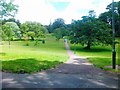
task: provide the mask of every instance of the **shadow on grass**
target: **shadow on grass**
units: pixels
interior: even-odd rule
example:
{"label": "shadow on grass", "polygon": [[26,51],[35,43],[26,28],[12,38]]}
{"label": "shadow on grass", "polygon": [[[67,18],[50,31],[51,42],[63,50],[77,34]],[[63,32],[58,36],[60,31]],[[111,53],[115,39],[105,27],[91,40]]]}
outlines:
{"label": "shadow on grass", "polygon": [[6,55],[6,53],[0,52],[0,55]]}
{"label": "shadow on grass", "polygon": [[110,52],[111,50],[107,48],[103,48],[102,46],[100,47],[94,47],[89,50],[90,49],[85,49],[84,47],[80,46],[75,46],[77,47],[71,46],[71,50],[74,50],[76,47],[76,51],[85,52],[96,52],[94,53],[99,52]]}
{"label": "shadow on grass", "polygon": [[[91,65],[87,64],[88,63],[84,60],[79,59],[81,58],[77,58],[73,61],[75,61],[75,63],[66,63],[62,64],[56,68],[54,69],[48,70],[45,72],[33,74],[26,74],[20,75],[22,74],[17,74],[3,73],[2,80],[2,87],[5,88],[110,88],[117,87],[118,82],[117,81],[113,75],[110,75],[113,77],[109,77],[105,72],[100,69],[96,68]],[[77,63],[79,64],[74,64]]]}
{"label": "shadow on grass", "polygon": [[46,70],[47,69],[52,68],[61,63],[63,62],[55,61],[47,61],[49,60],[43,61],[37,60],[33,58],[28,58],[26,59],[18,59],[7,61],[2,61],[2,71],[6,72],[19,73],[31,73],[38,72],[42,70]]}

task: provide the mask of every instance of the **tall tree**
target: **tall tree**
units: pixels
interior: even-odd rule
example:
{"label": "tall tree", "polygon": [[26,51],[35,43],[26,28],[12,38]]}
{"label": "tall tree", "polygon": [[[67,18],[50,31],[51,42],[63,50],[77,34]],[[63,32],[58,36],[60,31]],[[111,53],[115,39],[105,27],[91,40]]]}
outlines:
{"label": "tall tree", "polygon": [[108,24],[93,17],[93,15],[88,15],[90,16],[85,16],[84,15],[83,20],[81,20],[73,21],[72,24],[70,39],[72,43],[77,42],[75,43],[79,43],[86,46],[85,48],[88,49],[92,48],[91,47],[91,46],[99,44],[111,44],[111,39],[112,41],[111,36],[111,30],[109,24]]}

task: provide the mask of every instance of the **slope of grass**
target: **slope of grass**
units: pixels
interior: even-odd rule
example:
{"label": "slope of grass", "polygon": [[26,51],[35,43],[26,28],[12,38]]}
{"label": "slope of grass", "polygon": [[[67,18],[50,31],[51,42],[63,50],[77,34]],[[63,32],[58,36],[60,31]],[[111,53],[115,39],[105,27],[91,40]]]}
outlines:
{"label": "slope of grass", "polygon": [[[92,63],[97,67],[101,68],[105,70],[110,70],[115,72],[119,72],[118,71],[120,72],[120,71],[119,70],[115,70],[108,68],[104,67],[107,66],[111,66],[112,64],[112,47],[110,46],[93,46],[91,50],[82,49],[84,48],[84,46],[78,45],[76,45],[76,54],[78,54],[80,56],[84,56],[85,57]],[[119,64],[120,65],[119,61],[118,60],[118,52],[119,46],[118,45],[120,44],[116,44],[116,64],[118,65]],[[74,45],[72,44],[70,44],[71,49],[74,51]],[[117,40],[119,41],[118,38]]]}
{"label": "slope of grass", "polygon": [[37,72],[43,70],[44,70],[55,67],[57,65],[64,62],[68,59],[68,55],[67,55],[65,47],[63,43],[63,40],[57,41],[56,41],[54,37],[50,35],[48,35],[46,39],[46,43],[45,44],[41,44],[43,43],[39,41],[39,43],[36,47],[35,45],[34,47],[35,41],[29,41],[29,46],[26,46],[26,42],[24,41],[11,41],[11,45],[9,49],[8,43],[7,41],[3,41],[2,49],[2,53],[1,51],[0,55],[2,62],[2,69],[3,71],[19,73],[28,73]]}

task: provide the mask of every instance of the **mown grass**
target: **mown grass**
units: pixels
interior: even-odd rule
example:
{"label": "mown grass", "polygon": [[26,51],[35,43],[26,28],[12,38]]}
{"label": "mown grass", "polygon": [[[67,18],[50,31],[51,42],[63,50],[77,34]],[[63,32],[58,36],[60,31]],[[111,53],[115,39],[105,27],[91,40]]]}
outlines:
{"label": "mown grass", "polygon": [[41,44],[43,43],[39,41],[39,43],[36,47],[35,45],[34,47],[35,41],[29,41],[29,46],[26,46],[26,42],[24,41],[13,41],[12,40],[11,45],[9,49],[8,42],[6,41],[1,42],[3,43],[2,48],[2,53],[1,51],[0,55],[2,62],[2,70],[4,71],[18,73],[30,73],[37,72],[43,70],[50,69],[48,68],[53,68],[57,65],[64,62],[69,58],[66,51],[63,41],[64,40],[56,41],[54,37],[50,35],[48,35],[46,39],[46,43],[45,44]]}
{"label": "mown grass", "polygon": [[[105,70],[109,70],[115,72],[120,72],[120,70],[116,69],[118,70],[113,70],[112,68],[108,68],[105,66],[112,66],[112,47],[110,46],[99,46],[101,45],[97,46],[94,46],[90,49],[92,50],[88,50],[84,49],[84,46],[78,45],[76,45],[76,54],[78,54],[80,56],[86,57],[88,61],[94,64],[95,66]],[[120,43],[118,44],[116,44],[116,64],[119,65],[120,65],[119,60],[117,59],[119,59],[118,55],[120,50],[117,49],[120,49],[119,46],[120,48]],[[72,44],[70,44],[71,50],[75,51],[74,50],[74,45]],[[120,41],[120,39],[117,39],[117,41]]]}

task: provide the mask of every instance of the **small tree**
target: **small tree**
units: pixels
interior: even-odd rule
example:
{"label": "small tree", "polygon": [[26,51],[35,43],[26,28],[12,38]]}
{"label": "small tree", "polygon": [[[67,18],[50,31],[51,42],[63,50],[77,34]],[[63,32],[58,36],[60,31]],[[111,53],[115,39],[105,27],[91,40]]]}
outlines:
{"label": "small tree", "polygon": [[36,40],[35,45],[37,45],[40,38],[44,38],[47,31],[47,29],[39,23],[37,22],[28,22],[28,21],[24,23],[21,25],[21,30],[22,34],[24,34],[26,36],[31,37],[32,40]]}
{"label": "small tree", "polygon": [[16,23],[12,22],[6,22],[3,26],[2,28],[3,32],[3,36],[6,36],[9,42],[9,46],[10,46],[10,42],[13,38],[15,34],[19,29],[19,28]]}

